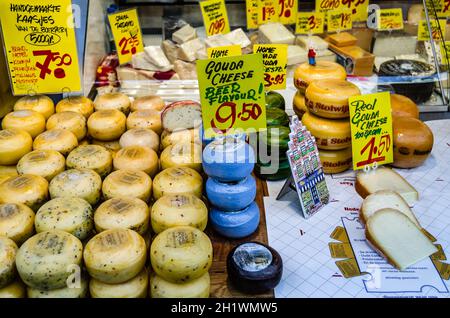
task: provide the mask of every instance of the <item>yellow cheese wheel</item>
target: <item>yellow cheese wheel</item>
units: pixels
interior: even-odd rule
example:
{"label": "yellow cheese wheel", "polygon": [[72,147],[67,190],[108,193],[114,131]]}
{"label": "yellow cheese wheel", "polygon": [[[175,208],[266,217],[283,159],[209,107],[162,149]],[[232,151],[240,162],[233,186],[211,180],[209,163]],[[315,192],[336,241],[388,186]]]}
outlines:
{"label": "yellow cheese wheel", "polygon": [[2,236],[7,237],[14,241],[19,246],[30,237],[34,234],[34,223],[35,215],[33,211],[27,206],[23,204],[17,203],[7,203],[5,204],[0,204],[0,237]]}
{"label": "yellow cheese wheel", "polygon": [[19,280],[15,280],[14,282],[2,288],[0,288],[0,299],[5,298],[26,298],[26,288],[24,284]]}
{"label": "yellow cheese wheel", "polygon": [[66,112],[60,112],[53,115],[48,119],[46,126],[47,130],[56,129],[63,129],[67,130],[71,132],[76,136],[78,141],[84,139],[87,133],[86,122],[86,118],[82,114],[75,112],[68,111]]}
{"label": "yellow cheese wheel", "polygon": [[49,186],[50,195],[52,199],[60,197],[78,197],[86,200],[89,204],[94,205],[100,200],[102,183],[101,178],[95,171],[88,169],[69,169],[59,174],[52,179]]}
{"label": "yellow cheese wheel", "polygon": [[342,150],[320,150],[319,155],[323,168],[324,174],[333,174],[342,172],[350,169],[352,161],[352,148],[347,148]]}
{"label": "yellow cheese wheel", "polygon": [[391,94],[391,102],[392,116],[395,117],[410,117],[414,118],[419,119],[419,110],[416,104],[416,103],[409,98],[405,96],[397,94]]}
{"label": "yellow cheese wheel", "polygon": [[208,298],[210,293],[210,277],[208,272],[198,278],[184,283],[178,284],[172,283],[153,273],[150,278],[150,294],[151,298],[176,298],[174,299],[183,298]]}
{"label": "yellow cheese wheel", "polygon": [[326,79],[324,80],[318,80],[311,83],[306,90],[305,97],[305,101],[309,111],[319,116],[326,118],[345,118],[349,117],[349,106],[348,99],[353,96],[360,95],[361,93],[358,87],[352,83],[344,80]]}
{"label": "yellow cheese wheel", "polygon": [[49,201],[39,208],[35,217],[35,228],[38,233],[55,229],[67,232],[82,240],[86,239],[91,233],[94,227],[93,214],[94,214],[92,208],[88,202],[80,198],[72,197],[62,197],[60,198],[56,198]]}
{"label": "yellow cheese wheel", "polygon": [[148,202],[151,194],[152,180],[145,172],[136,170],[118,170],[113,172],[105,178],[102,187],[103,196],[106,199],[123,196],[131,198],[135,197],[144,201]]}
{"label": "yellow cheese wheel", "polygon": [[202,147],[200,144],[188,142],[189,143],[177,143],[169,146],[162,151],[160,159],[161,159],[161,169],[166,169],[172,167],[188,167],[193,169],[201,173],[202,167]]}
{"label": "yellow cheese wheel", "polygon": [[93,278],[105,283],[115,284],[122,283],[136,276],[143,269],[146,259],[146,248],[144,239],[137,232],[127,229],[110,229],[102,232],[93,237],[87,244],[84,251],[84,258],[85,264],[89,273]]}
{"label": "yellow cheese wheel", "polygon": [[165,104],[163,100],[158,96],[152,95],[148,95],[150,96],[144,96],[134,99],[131,105],[131,111],[133,112],[139,110],[149,109],[153,110],[160,111],[164,108]]}
{"label": "yellow cheese wheel", "polygon": [[304,94],[307,88],[313,81],[317,80],[326,79],[330,79],[345,80],[347,75],[345,69],[340,65],[334,62],[326,61],[317,61],[315,66],[308,63],[303,63],[297,67],[294,73],[294,85],[300,92]]}
{"label": "yellow cheese wheel", "polygon": [[163,149],[173,144],[183,142],[193,142],[202,144],[201,143],[200,135],[199,133],[199,129],[192,128],[194,129],[188,129],[178,130],[173,132],[167,131],[169,130],[164,130],[161,135],[161,146]]}
{"label": "yellow cheese wheel", "polygon": [[36,137],[33,143],[33,150],[52,150],[59,151],[61,154],[66,155],[70,153],[74,148],[78,146],[78,141],[75,135],[71,132],[67,130],[61,129],[53,129],[45,132],[41,134]]}
{"label": "yellow cheese wheel", "polygon": [[6,129],[0,131],[0,165],[15,165],[19,160],[24,155],[32,150],[32,144],[33,142],[31,136],[26,131],[15,129]]}
{"label": "yellow cheese wheel", "polygon": [[126,128],[126,116],[121,112],[117,110],[101,110],[93,113],[89,118],[87,123],[89,135],[93,138],[102,141],[111,141],[119,139],[121,135],[125,132]]}
{"label": "yellow cheese wheel", "polygon": [[45,123],[45,117],[41,113],[31,110],[20,110],[9,113],[5,116],[2,121],[2,129],[20,129],[25,131],[29,133],[32,138],[34,138],[38,135],[45,131],[46,124]]}
{"label": "yellow cheese wheel", "polygon": [[66,163],[67,168],[82,169],[89,169],[93,170],[99,174],[103,178],[107,176],[112,170],[112,157],[110,152],[105,148],[101,146],[97,145],[85,145],[83,146],[79,146],[70,152],[71,153],[67,156]]}
{"label": "yellow cheese wheel", "polygon": [[16,275],[15,261],[18,248],[14,241],[6,237],[0,236],[0,289],[8,285],[13,282]]}
{"label": "yellow cheese wheel", "polygon": [[0,166],[0,184],[5,181],[9,178],[13,176],[17,176],[18,174],[16,166]]}
{"label": "yellow cheese wheel", "polygon": [[168,194],[193,194],[199,198],[202,196],[203,180],[200,174],[196,171],[187,167],[172,167],[162,171],[153,179],[153,196],[155,200],[159,199],[162,196]]}
{"label": "yellow cheese wheel", "polygon": [[35,150],[23,156],[19,161],[17,165],[17,170],[19,174],[29,174],[38,175],[45,178],[47,181],[51,181],[52,178],[61,172],[65,170],[65,159],[63,155],[59,152],[55,150]]}
{"label": "yellow cheese wheel", "polygon": [[350,123],[348,119],[340,119],[334,120],[322,118],[309,113],[305,113],[302,119],[302,122],[308,130],[316,139],[317,145],[319,149],[328,150],[338,150],[348,148],[351,146],[351,134]]}
{"label": "yellow cheese wheel", "polygon": [[150,148],[157,152],[159,149],[159,136],[153,130],[144,128],[135,128],[127,131],[122,135],[119,141],[121,147],[124,148],[130,146],[141,146]]}
{"label": "yellow cheese wheel", "polygon": [[94,109],[93,102],[89,98],[82,96],[77,96],[75,97],[69,97],[62,100],[56,105],[56,111],[57,113],[70,111],[79,113],[85,117],[86,119],[93,113]]}
{"label": "yellow cheese wheel", "polygon": [[127,129],[139,128],[143,128],[150,129],[154,131],[159,135],[161,134],[162,130],[161,116],[159,111],[148,109],[143,109],[145,110],[140,110],[130,113],[127,119]]}
{"label": "yellow cheese wheel", "polygon": [[127,197],[122,196],[110,199],[102,203],[97,209],[94,216],[95,227],[98,233],[106,230],[118,228],[133,230],[142,235],[146,233],[149,227],[149,222],[150,214],[149,209],[146,203],[140,199]]}
{"label": "yellow cheese wheel", "polygon": [[44,95],[35,95],[33,96],[25,96],[21,98],[15,103],[14,107],[14,111],[23,110],[33,110],[38,112],[42,114],[47,120],[55,111],[54,102],[48,97]]}
{"label": "yellow cheese wheel", "polygon": [[124,170],[126,169],[143,171],[148,174],[152,177],[154,177],[158,171],[159,166],[157,153],[153,150],[149,148],[140,146],[131,146],[120,149],[117,153],[114,158],[113,163],[115,170]]}
{"label": "yellow cheese wheel", "polygon": [[129,112],[130,108],[131,102],[128,96],[122,93],[115,92],[113,93],[107,93],[102,95],[98,95],[94,102],[94,106],[96,111],[103,110],[108,110],[113,109],[118,110],[126,114]]}
{"label": "yellow cheese wheel", "polygon": [[26,205],[35,211],[48,199],[48,181],[40,176],[25,174],[9,178],[0,185],[0,203],[21,203]]}
{"label": "yellow cheese wheel", "polygon": [[122,283],[116,284],[110,284],[104,283],[96,279],[91,279],[89,286],[90,293],[92,298],[146,298],[147,296],[149,279],[147,270],[144,268],[138,275],[131,279]]}
{"label": "yellow cheese wheel", "polygon": [[156,274],[173,283],[184,283],[200,277],[208,271],[212,263],[213,252],[211,242],[207,235],[201,231],[195,228],[187,226],[176,226],[168,229],[158,234],[153,241],[150,249],[151,263]]}
{"label": "yellow cheese wheel", "polygon": [[202,200],[191,194],[177,194],[173,195],[165,195],[158,199],[153,205],[151,211],[151,222],[154,233],[159,233],[171,227],[185,225],[194,227],[202,231],[206,228],[208,217],[208,210],[205,204]]}
{"label": "yellow cheese wheel", "polygon": [[62,288],[67,286],[67,279],[71,277],[72,271],[80,268],[82,261],[82,243],[74,236],[66,232],[57,230],[42,232],[35,235],[22,244],[17,254],[16,261],[16,266],[19,274],[23,282],[28,286],[34,288],[48,290]]}
{"label": "yellow cheese wheel", "polygon": [[307,108],[305,100],[305,96],[301,93],[300,92],[296,92],[293,102],[293,110],[300,120],[307,111],[308,113],[308,108]]}
{"label": "yellow cheese wheel", "polygon": [[93,139],[91,142],[92,144],[102,146],[104,147],[111,153],[112,157],[113,159],[115,155],[121,148],[119,141],[120,140],[106,141],[102,141]]}
{"label": "yellow cheese wheel", "polygon": [[78,281],[73,282],[69,285],[61,288],[50,290],[39,289],[30,287],[27,287],[27,294],[28,298],[86,298],[88,294],[89,288],[89,281],[86,275],[81,275]]}

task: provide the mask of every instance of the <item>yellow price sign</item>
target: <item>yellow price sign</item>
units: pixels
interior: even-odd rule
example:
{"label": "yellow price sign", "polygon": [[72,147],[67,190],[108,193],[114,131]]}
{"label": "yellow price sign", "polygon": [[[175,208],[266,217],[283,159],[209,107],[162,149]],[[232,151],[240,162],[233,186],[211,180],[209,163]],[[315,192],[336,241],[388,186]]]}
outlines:
{"label": "yellow price sign", "polygon": [[229,45],[231,46],[212,47],[208,47],[207,50],[207,55],[209,59],[214,58],[218,58],[232,56],[238,56],[242,54],[241,46],[239,45]]}
{"label": "yellow price sign", "polygon": [[270,22],[279,22],[278,7],[278,0],[260,0],[258,3],[258,12],[257,21],[258,25],[261,25]]}
{"label": "yellow price sign", "polygon": [[72,5],[70,0],[61,0],[57,2],[50,0],[41,0],[37,2],[31,2],[27,0],[1,0],[0,5],[0,18],[2,25],[4,44],[13,93],[15,95],[61,93],[64,89],[76,92],[81,91],[81,85],[76,40],[74,29],[74,20],[72,12]]}
{"label": "yellow price sign", "polygon": [[[441,19],[437,20],[430,20],[431,29],[432,37],[435,41],[441,41],[443,36],[444,40],[445,39],[446,33],[446,20],[444,19]],[[427,21],[425,20],[421,20],[418,27],[418,40],[421,41],[428,41],[431,39],[430,38]],[[441,35],[441,31],[442,33],[442,38]]]}
{"label": "yellow price sign", "polygon": [[120,64],[128,63],[132,60],[132,56],[136,54],[144,51],[143,39],[138,17],[137,9],[129,9],[108,15],[108,17],[115,43],[118,55]]}
{"label": "yellow price sign", "polygon": [[402,9],[400,8],[396,8],[394,9],[383,9],[377,10],[377,29],[380,30],[401,30],[404,28],[403,21],[403,16]]}
{"label": "yellow price sign", "polygon": [[297,12],[297,20],[295,32],[297,34],[317,34],[324,33],[325,16],[324,13],[316,12]]}
{"label": "yellow price sign", "polygon": [[208,36],[219,34],[225,34],[230,32],[230,26],[227,13],[226,6],[224,0],[208,0],[206,1],[201,1],[200,4],[201,9],[206,32]]}
{"label": "yellow price sign", "polygon": [[352,16],[351,11],[347,10],[331,10],[333,11],[328,11],[327,27],[327,31],[330,32],[336,32],[353,29],[352,28]]}
{"label": "yellow price sign", "polygon": [[247,25],[247,29],[254,29],[258,28],[258,16],[259,4],[259,0],[246,0],[246,9]]}
{"label": "yellow price sign", "polygon": [[450,41],[444,41],[440,42],[440,48],[441,58],[442,64],[449,64],[450,60]]}
{"label": "yellow price sign", "polygon": [[282,89],[286,89],[286,81],[287,59],[287,44],[259,44],[254,46],[253,51],[256,53],[260,53],[263,55],[264,73],[264,84],[266,91]]}
{"label": "yellow price sign", "polygon": [[326,12],[332,10],[350,10],[352,17],[352,21],[359,22],[366,21],[368,16],[368,10],[369,0],[315,0],[315,6],[316,12]]}
{"label": "yellow price sign", "polygon": [[442,11],[441,9],[442,16],[446,17],[450,16],[450,0],[441,0],[441,5]]}
{"label": "yellow price sign", "polygon": [[263,63],[262,54],[249,54],[244,55],[197,61],[197,70],[200,96],[202,108],[203,125],[205,130],[205,137],[210,138],[222,134],[231,134],[237,130],[251,131],[253,132],[267,129],[266,121],[265,98],[263,78],[264,68]]}
{"label": "yellow price sign", "polygon": [[392,121],[390,98],[390,92],[379,93],[355,96],[349,98],[349,106],[352,144],[353,166],[354,170],[362,169],[367,166],[387,164],[393,162],[393,144]]}
{"label": "yellow price sign", "polygon": [[278,10],[277,10],[279,18],[279,22],[283,24],[295,24],[297,19],[298,1],[299,0],[279,0],[278,3]]}

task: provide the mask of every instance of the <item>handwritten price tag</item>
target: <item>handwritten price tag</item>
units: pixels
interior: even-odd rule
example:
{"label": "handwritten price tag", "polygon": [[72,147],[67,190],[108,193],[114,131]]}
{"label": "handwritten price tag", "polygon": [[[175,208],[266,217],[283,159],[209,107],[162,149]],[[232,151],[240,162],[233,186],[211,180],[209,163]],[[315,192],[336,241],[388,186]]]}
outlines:
{"label": "handwritten price tag", "polygon": [[264,79],[265,83],[264,86],[267,91],[273,90],[284,89],[286,88],[286,81],[287,59],[287,45],[283,44],[261,44],[255,45],[253,51],[256,53],[260,53],[263,55],[264,73]]}
{"label": "handwritten price tag", "polygon": [[448,64],[450,61],[450,41],[442,41],[440,44],[440,48],[441,58],[442,64]]}
{"label": "handwritten price tag", "polygon": [[260,0],[246,0],[246,11],[247,25],[247,29],[254,29],[258,28],[258,20],[259,4]]}
{"label": "handwritten price tag", "polygon": [[393,9],[383,9],[377,10],[377,19],[378,27],[377,25],[378,30],[385,30],[383,31],[392,30],[402,30],[404,27],[403,22],[403,18],[402,9],[400,8],[397,8]]}
{"label": "handwritten price tag", "polygon": [[207,54],[209,59],[213,58],[217,58],[233,56],[238,56],[242,54],[242,51],[240,45],[229,45],[231,46],[212,47],[208,47],[207,50]]}
{"label": "handwritten price tag", "polygon": [[317,34],[324,33],[325,16],[324,13],[316,12],[310,12],[312,13],[304,12],[299,12],[297,15],[297,20],[295,34]]}
{"label": "handwritten price tag", "polygon": [[131,9],[129,10],[121,11],[107,16],[108,17],[112,32],[116,46],[120,64],[128,63],[132,60],[132,56],[140,52],[143,52],[144,48],[141,31],[137,11],[136,9]]}
{"label": "handwritten price tag", "polygon": [[441,0],[441,5],[442,9],[441,14],[442,12],[442,16],[446,17],[450,16],[450,0]]}
{"label": "handwritten price tag", "polygon": [[206,1],[201,1],[200,4],[201,9],[206,32],[208,36],[219,34],[225,34],[230,32],[230,26],[229,22],[226,8],[224,0],[208,0]]}
{"label": "handwritten price tag", "polygon": [[278,12],[279,22],[283,24],[295,24],[296,22],[298,6],[298,0],[278,0]]}
{"label": "handwritten price tag", "polygon": [[334,11],[328,11],[327,27],[327,31],[330,32],[336,32],[348,30],[352,29],[352,15],[350,10],[338,10]]}
{"label": "handwritten price tag", "polygon": [[316,12],[326,12],[330,10],[350,10],[352,17],[352,21],[359,22],[367,20],[368,14],[368,10],[369,0],[315,0],[315,6]]}
{"label": "handwritten price tag", "polygon": [[[444,19],[440,19],[438,20],[430,20],[430,23],[432,31],[432,38],[436,41],[442,41],[441,32],[444,39],[446,35],[446,20]],[[426,20],[421,20],[418,27],[418,40],[421,41],[426,41],[430,40],[429,32],[427,22]]]}
{"label": "handwritten price tag", "polygon": [[263,75],[263,63],[262,54],[250,54],[246,55],[197,61],[197,71],[202,109],[203,123],[205,130],[205,136],[208,138],[213,137],[219,134],[231,134],[237,129],[257,131],[266,129],[266,116]]}
{"label": "handwritten price tag", "polygon": [[375,164],[380,165],[393,162],[393,155],[392,120],[390,100],[390,92],[379,93],[349,97],[351,131],[352,137],[353,170],[363,169],[366,166],[371,166]]}
{"label": "handwritten price tag", "polygon": [[264,24],[270,22],[278,22],[279,20],[278,11],[277,13],[278,0],[261,0],[260,2],[259,0],[258,11],[258,25]]}

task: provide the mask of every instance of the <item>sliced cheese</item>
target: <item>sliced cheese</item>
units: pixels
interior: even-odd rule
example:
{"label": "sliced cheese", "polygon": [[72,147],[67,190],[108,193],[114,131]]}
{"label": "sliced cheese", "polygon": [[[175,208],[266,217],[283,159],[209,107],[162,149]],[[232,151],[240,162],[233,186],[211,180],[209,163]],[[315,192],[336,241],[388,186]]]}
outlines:
{"label": "sliced cheese", "polygon": [[27,206],[23,204],[17,203],[7,203],[5,204],[0,204],[0,237],[4,236],[9,238],[15,242],[19,246],[30,237],[34,234],[34,223],[35,215],[33,211]]}
{"label": "sliced cheese", "polygon": [[32,139],[29,133],[25,131],[16,129],[6,129],[4,130],[0,130],[0,165],[13,165],[17,164],[21,157],[32,150]]}
{"label": "sliced cheese", "polygon": [[110,284],[104,283],[96,279],[91,279],[89,286],[90,293],[92,298],[147,298],[148,285],[149,279],[147,270],[144,268],[138,275],[131,279],[122,283],[116,284]]}
{"label": "sliced cheese", "polygon": [[102,141],[111,141],[119,139],[121,135],[125,132],[126,128],[126,116],[122,112],[115,109],[108,110],[102,110],[94,112],[89,118],[87,123],[89,135],[93,138]]}
{"label": "sliced cheese", "polygon": [[172,40],[176,43],[181,44],[193,39],[197,38],[197,33],[195,29],[188,24],[186,24],[178,30],[172,34]]}
{"label": "sliced cheese", "polygon": [[50,290],[39,289],[30,287],[27,288],[27,294],[28,298],[87,298],[88,293],[89,289],[89,279],[84,275],[80,276],[79,281],[76,281],[69,285],[61,288]]}
{"label": "sliced cheese", "polygon": [[87,131],[86,122],[86,118],[81,114],[76,112],[70,111],[65,112],[60,112],[53,115],[48,119],[46,126],[47,130],[56,129],[63,129],[67,130],[71,132],[76,136],[78,141],[80,141],[86,137]]}
{"label": "sliced cheese", "polygon": [[83,146],[79,146],[70,152],[71,153],[67,156],[66,163],[67,168],[72,169],[90,169],[94,171],[100,175],[100,177],[105,178],[112,170],[112,157],[110,152],[105,148],[101,146],[97,145],[85,145]]}
{"label": "sliced cheese", "polygon": [[15,280],[14,282],[2,288],[0,288],[0,299],[5,298],[26,298],[26,288],[24,284],[19,280]]}
{"label": "sliced cheese", "polygon": [[153,186],[153,196],[155,200],[159,199],[162,196],[168,194],[193,194],[201,199],[203,186],[203,180],[200,174],[196,171],[187,167],[173,167],[164,170],[157,175],[154,179]]}
{"label": "sliced cheese", "polygon": [[316,80],[325,79],[332,79],[345,80],[347,75],[345,69],[340,65],[334,62],[324,61],[317,61],[315,65],[311,65],[308,63],[304,63],[300,65],[295,69],[294,78],[294,85],[300,92],[304,94],[306,90],[310,83]]}
{"label": "sliced cheese", "polygon": [[172,298],[176,299],[181,298],[208,298],[210,293],[210,278],[209,273],[205,273],[205,274],[196,279],[194,279],[188,282],[176,284],[166,280],[156,274],[152,274],[150,278],[150,293],[151,298]]}
{"label": "sliced cheese", "polygon": [[295,36],[281,23],[276,22],[274,23],[267,23],[260,26],[258,31],[259,39],[259,43],[276,44],[288,44],[292,45],[295,41]]}
{"label": "sliced cheese", "polygon": [[150,129],[144,128],[133,128],[124,133],[121,137],[119,141],[121,147],[124,148],[130,146],[140,146],[147,147],[155,151],[159,151],[159,137],[157,133]]}
{"label": "sliced cheese", "polygon": [[139,128],[144,129],[150,129],[159,135],[161,134],[162,130],[162,126],[161,121],[160,112],[150,109],[146,109],[142,110],[139,110],[131,113],[128,117],[126,121],[127,129]]}
{"label": "sliced cheese", "polygon": [[113,93],[107,93],[102,95],[98,95],[94,102],[95,111],[104,110],[112,110],[112,109],[120,111],[126,114],[130,111],[131,102],[128,96],[122,93],[116,92]]}
{"label": "sliced cheese", "polygon": [[152,180],[145,172],[137,170],[126,170],[118,170],[113,172],[105,178],[102,187],[103,195],[105,199],[109,199],[122,196],[130,198],[138,198],[148,203],[151,194],[152,186]]}
{"label": "sliced cheese", "polygon": [[202,167],[202,147],[198,143],[184,142],[182,143],[176,143],[165,148],[161,154],[161,169],[163,170],[172,167],[188,167],[193,169],[201,173]]}
{"label": "sliced cheese", "polygon": [[157,174],[159,168],[158,157],[157,153],[153,150],[149,148],[140,146],[131,146],[120,149],[114,158],[113,163],[115,170],[124,170],[126,169],[143,171],[153,177]]}
{"label": "sliced cheese", "polygon": [[87,119],[93,113],[94,109],[93,102],[89,98],[82,96],[77,96],[75,97],[69,97],[62,100],[56,105],[56,111],[57,113],[69,111],[79,113]]}
{"label": "sliced cheese", "polygon": [[15,103],[14,107],[14,111],[23,110],[33,110],[38,112],[42,114],[47,120],[55,111],[54,102],[48,96],[42,95],[34,95],[32,96],[25,96],[21,98]]}
{"label": "sliced cheese", "polygon": [[16,275],[16,270],[15,261],[18,248],[15,242],[9,238],[0,236],[0,289],[12,283]]}
{"label": "sliced cheese", "polygon": [[343,172],[350,169],[352,161],[352,151],[351,147],[341,150],[320,150],[319,153],[320,160],[322,164],[324,174],[335,174]]}
{"label": "sliced cheese", "polygon": [[60,129],[53,129],[45,132],[41,134],[36,137],[33,143],[33,150],[54,150],[59,152],[63,155],[69,154],[74,148],[78,146],[78,141],[76,137],[73,133],[68,130]]}
{"label": "sliced cheese", "polygon": [[180,48],[179,47],[179,46],[174,43],[170,40],[164,40],[161,46],[166,56],[171,63],[175,63],[175,62],[178,58]]}
{"label": "sliced cheese", "polygon": [[17,165],[17,170],[19,174],[28,174],[37,175],[43,177],[49,182],[55,176],[65,170],[65,159],[63,155],[59,152],[55,150],[35,150],[23,156],[19,161]]}
{"label": "sliced cheese", "polygon": [[25,174],[9,178],[0,185],[0,203],[22,203],[29,207],[35,211],[48,199],[48,184],[47,180],[40,176]]}
{"label": "sliced cheese", "polygon": [[45,131],[45,117],[40,113],[36,111],[30,110],[20,110],[9,113],[5,116],[2,121],[2,129],[20,129],[29,133],[32,138],[33,138]]}

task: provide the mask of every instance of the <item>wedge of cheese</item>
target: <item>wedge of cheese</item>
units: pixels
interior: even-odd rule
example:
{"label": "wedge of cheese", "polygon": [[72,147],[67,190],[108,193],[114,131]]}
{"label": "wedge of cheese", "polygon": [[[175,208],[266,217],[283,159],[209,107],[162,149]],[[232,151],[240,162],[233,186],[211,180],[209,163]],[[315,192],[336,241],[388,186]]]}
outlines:
{"label": "wedge of cheese", "polygon": [[233,45],[233,43],[227,38],[224,35],[220,34],[216,34],[218,35],[209,36],[205,41],[206,48],[207,47],[213,47],[226,46]]}
{"label": "wedge of cheese", "polygon": [[243,48],[244,48],[251,45],[251,41],[250,40],[245,33],[241,28],[238,28],[224,35],[225,39],[236,45],[240,45],[242,49]]}
{"label": "wedge of cheese", "polygon": [[328,49],[329,44],[319,36],[308,36],[304,35],[306,36],[298,36],[296,39],[295,43],[299,46],[307,50],[311,48],[315,49],[317,51],[323,51]]}
{"label": "wedge of cheese", "polygon": [[172,40],[177,43],[181,44],[194,39],[197,38],[197,33],[195,29],[188,24],[187,24],[172,34]]}
{"label": "wedge of cheese", "polygon": [[171,63],[174,63],[178,58],[178,53],[180,49],[175,43],[169,40],[164,40],[166,41],[163,41],[161,46],[166,56]]}
{"label": "wedge of cheese", "polygon": [[180,49],[178,53],[178,58],[187,62],[192,62],[196,60],[196,55],[197,51],[205,50],[205,44],[198,38],[197,38],[190,41],[184,43],[180,45]]}
{"label": "wedge of cheese", "polygon": [[287,51],[287,65],[294,65],[303,63],[307,61],[307,51],[303,48],[299,46],[295,45],[289,45]]}
{"label": "wedge of cheese", "polygon": [[149,62],[158,67],[158,69],[156,70],[163,71],[167,71],[171,69],[171,64],[169,60],[167,58],[160,46],[148,46],[144,48],[144,51]]}
{"label": "wedge of cheese", "polygon": [[278,23],[268,23],[260,26],[259,28],[258,39],[260,43],[275,44],[294,44],[295,40],[295,36],[282,24],[277,22]]}

